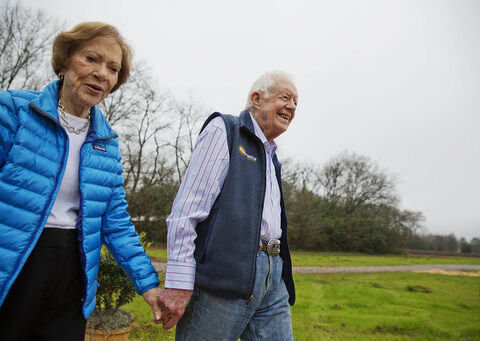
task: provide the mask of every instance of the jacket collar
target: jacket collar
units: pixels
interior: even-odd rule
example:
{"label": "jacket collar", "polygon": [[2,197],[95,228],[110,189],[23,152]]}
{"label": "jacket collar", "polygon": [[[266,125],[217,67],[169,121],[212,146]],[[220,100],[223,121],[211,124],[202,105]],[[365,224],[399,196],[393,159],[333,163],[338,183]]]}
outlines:
{"label": "jacket collar", "polygon": [[[59,81],[55,81],[48,84],[39,94],[35,99],[30,102],[30,106],[41,114],[46,115],[53,119],[59,123],[58,110],[57,111],[58,100]],[[110,138],[118,136],[112,129],[100,110],[97,106],[93,106],[90,111],[90,129],[89,136],[91,133],[94,138]]]}
{"label": "jacket collar", "polygon": [[240,125],[241,127],[245,127],[249,130],[255,135],[255,132],[253,123],[251,119],[250,114],[248,110],[244,110],[240,113],[239,117],[240,121]]}
{"label": "jacket collar", "polygon": [[[269,151],[275,151],[277,147],[275,141],[268,141],[265,136],[263,132],[258,124],[258,122],[253,122],[252,117],[253,115],[247,110],[245,110],[240,113],[240,124],[241,128],[242,126],[248,129],[256,136],[257,136],[264,145]],[[259,137],[255,131],[259,131],[261,135]],[[257,129],[254,129],[256,125]]]}
{"label": "jacket collar", "polygon": [[[240,127],[242,127],[246,128],[251,131],[252,134],[256,136],[253,122],[250,116],[250,112],[248,110],[244,110],[240,113],[239,117],[240,121]],[[280,179],[280,169],[282,164],[278,161],[278,157],[277,159],[276,153],[274,153],[273,158],[274,167],[275,167],[277,175],[277,179]]]}

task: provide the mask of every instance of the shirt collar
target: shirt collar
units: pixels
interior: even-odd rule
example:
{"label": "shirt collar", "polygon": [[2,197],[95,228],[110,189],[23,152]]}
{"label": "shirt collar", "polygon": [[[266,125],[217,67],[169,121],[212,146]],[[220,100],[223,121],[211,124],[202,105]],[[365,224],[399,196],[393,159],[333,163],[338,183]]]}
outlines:
{"label": "shirt collar", "polygon": [[264,145],[267,151],[273,155],[276,151],[277,150],[277,146],[274,140],[270,141],[267,140],[263,132],[259,126],[253,115],[249,112],[251,120],[252,120],[254,128],[255,134],[262,142]]}

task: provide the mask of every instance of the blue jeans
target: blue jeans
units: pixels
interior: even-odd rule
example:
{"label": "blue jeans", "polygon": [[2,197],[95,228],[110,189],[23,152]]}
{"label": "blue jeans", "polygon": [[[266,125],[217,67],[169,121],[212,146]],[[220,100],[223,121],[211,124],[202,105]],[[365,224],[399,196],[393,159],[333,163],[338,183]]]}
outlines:
{"label": "blue jeans", "polygon": [[252,300],[247,304],[246,299],[236,299],[220,297],[195,288],[190,302],[183,316],[176,327],[176,340],[183,340],[187,341],[200,340],[217,341],[228,340],[235,341],[239,339],[244,340],[293,340],[290,309],[288,302],[288,293],[281,275],[283,262],[279,256],[270,257],[266,252],[260,251],[257,256],[255,282]]}

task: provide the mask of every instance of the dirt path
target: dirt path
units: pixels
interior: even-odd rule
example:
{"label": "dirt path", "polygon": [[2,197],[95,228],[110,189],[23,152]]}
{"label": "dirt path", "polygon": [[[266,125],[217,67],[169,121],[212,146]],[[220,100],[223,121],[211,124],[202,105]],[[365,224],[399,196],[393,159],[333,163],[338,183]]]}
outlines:
{"label": "dirt path", "polygon": [[311,267],[305,266],[293,266],[293,273],[308,274],[340,273],[374,273],[397,272],[412,272],[438,270],[454,271],[480,271],[480,265],[454,265],[451,264],[447,265],[406,265],[384,266],[315,266]]}
{"label": "dirt path", "polygon": [[[454,265],[451,264],[447,265],[406,265],[384,266],[293,266],[293,273],[304,274],[315,274],[338,273],[374,273],[397,272],[420,272],[437,270],[452,271],[480,271],[480,265]],[[164,273],[166,269],[166,263],[152,261],[153,264],[157,271]]]}

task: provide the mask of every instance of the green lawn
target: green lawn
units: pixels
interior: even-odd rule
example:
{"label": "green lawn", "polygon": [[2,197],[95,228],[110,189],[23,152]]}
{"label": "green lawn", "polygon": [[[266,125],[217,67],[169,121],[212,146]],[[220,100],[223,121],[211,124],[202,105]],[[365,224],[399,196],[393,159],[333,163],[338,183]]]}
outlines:
{"label": "green lawn", "polygon": [[166,262],[167,260],[167,255],[166,248],[164,247],[158,247],[150,246],[147,251],[147,252],[151,258],[156,260],[159,261]]}
{"label": "green lawn", "polygon": [[[385,273],[383,274],[337,274],[315,275],[294,275],[297,292],[297,301],[292,310],[292,318],[295,340],[430,340],[480,340],[480,277],[448,276],[432,274],[408,273]],[[174,339],[174,331],[163,331],[161,326],[154,325],[150,309],[139,295],[134,302],[125,307],[137,317],[130,339],[138,341]]]}
{"label": "green lawn", "polygon": [[[292,254],[292,261],[294,266],[364,266],[387,265],[418,265],[441,264],[463,264],[480,265],[480,257],[425,256],[413,255],[374,255],[356,254],[334,253],[305,252],[301,251],[294,251]],[[166,249],[161,247],[151,247],[147,250],[149,254],[154,260],[166,262],[167,258],[166,253]]]}
{"label": "green lawn", "polygon": [[292,309],[292,315],[295,339],[300,340],[450,340],[480,340],[480,278],[412,273],[386,273],[382,274],[347,274],[309,275],[295,275],[298,301]]}

